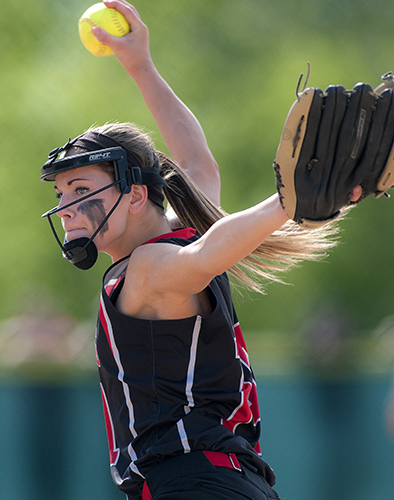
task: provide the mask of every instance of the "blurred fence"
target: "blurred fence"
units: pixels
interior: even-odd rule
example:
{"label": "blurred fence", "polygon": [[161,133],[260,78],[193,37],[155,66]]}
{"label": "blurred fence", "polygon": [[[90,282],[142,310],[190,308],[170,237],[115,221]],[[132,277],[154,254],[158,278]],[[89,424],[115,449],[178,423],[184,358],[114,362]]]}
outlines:
{"label": "blurred fence", "polygon": [[[262,429],[262,447],[264,456],[277,473],[277,490],[284,500],[392,500],[394,491],[393,458],[393,441],[388,439],[382,418],[382,411],[389,387],[388,377],[341,381],[317,380],[303,377],[258,379],[263,422]],[[86,379],[78,384],[65,381],[55,384],[18,384],[3,380],[0,384],[0,437],[3,451],[0,470],[0,498],[4,500],[113,500],[124,498],[111,482],[108,453],[98,385],[95,379]]]}

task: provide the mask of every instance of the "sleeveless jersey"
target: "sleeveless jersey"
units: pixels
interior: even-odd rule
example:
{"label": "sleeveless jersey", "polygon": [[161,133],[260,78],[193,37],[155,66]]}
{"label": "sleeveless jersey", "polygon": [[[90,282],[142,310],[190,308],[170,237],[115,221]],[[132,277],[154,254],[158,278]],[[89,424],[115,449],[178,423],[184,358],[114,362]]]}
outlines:
{"label": "sleeveless jersey", "polygon": [[[117,486],[131,498],[140,499],[145,475],[154,465],[168,457],[196,450],[208,450],[236,454],[243,457],[263,474],[270,483],[274,484],[274,473],[261,458],[259,441],[260,421],[256,386],[242,334],[233,306],[227,274],[215,277],[207,287],[213,313],[206,317],[197,316],[173,320],[145,320],[124,315],[116,309],[116,300],[123,285],[129,257],[112,265],[104,275],[96,337],[96,349],[105,420],[109,446],[112,477]],[[151,240],[147,243],[164,242],[184,246],[197,239],[194,229],[182,229]]]}

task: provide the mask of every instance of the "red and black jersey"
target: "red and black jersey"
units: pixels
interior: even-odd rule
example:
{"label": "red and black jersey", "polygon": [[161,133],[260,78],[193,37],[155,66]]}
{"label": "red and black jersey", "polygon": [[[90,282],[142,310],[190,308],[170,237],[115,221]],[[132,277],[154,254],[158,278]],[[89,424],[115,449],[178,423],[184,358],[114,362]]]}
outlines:
{"label": "red and black jersey", "polygon": [[[126,257],[109,268],[104,277],[96,339],[96,347],[113,479],[119,488],[133,498],[137,498],[145,476],[151,467],[168,457],[196,450],[209,450],[242,455],[258,469],[266,473],[267,465],[261,458],[259,445],[260,423],[256,386],[239,324],[233,306],[227,274],[215,277],[207,288],[213,312],[207,317],[196,316],[174,320],[150,320],[134,318],[120,313],[116,307],[116,301],[123,284],[128,262]],[[163,242],[185,246],[197,238],[193,229],[182,229],[159,237],[146,243]]]}

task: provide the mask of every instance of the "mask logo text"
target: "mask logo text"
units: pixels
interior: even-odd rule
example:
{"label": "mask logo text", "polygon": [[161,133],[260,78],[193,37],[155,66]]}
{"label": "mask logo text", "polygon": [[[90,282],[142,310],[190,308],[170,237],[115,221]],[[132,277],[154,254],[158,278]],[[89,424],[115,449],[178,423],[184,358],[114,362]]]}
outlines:
{"label": "mask logo text", "polygon": [[105,160],[109,158],[110,158],[111,154],[110,152],[105,152],[107,153],[99,153],[93,154],[89,156],[89,161]]}

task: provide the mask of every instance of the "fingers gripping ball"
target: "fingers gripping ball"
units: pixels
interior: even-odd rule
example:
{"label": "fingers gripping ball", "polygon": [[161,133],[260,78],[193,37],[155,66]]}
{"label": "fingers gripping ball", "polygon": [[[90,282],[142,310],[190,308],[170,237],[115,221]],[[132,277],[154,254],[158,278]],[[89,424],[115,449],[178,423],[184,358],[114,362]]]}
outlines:
{"label": "fingers gripping ball", "polygon": [[317,227],[338,217],[345,206],[349,205],[352,189],[360,185],[363,193],[360,201],[373,193],[377,197],[384,193],[394,185],[394,89],[390,88],[378,95],[368,84],[357,84],[350,92],[341,86],[329,86],[325,92],[316,88],[309,88],[301,93],[289,112],[274,164],[277,186],[282,206],[290,218],[306,227]]}
{"label": "fingers gripping ball", "polygon": [[98,3],[86,10],[79,20],[79,34],[82,42],[86,49],[96,56],[108,56],[113,54],[113,51],[107,46],[98,41],[91,31],[93,27],[101,27],[111,35],[121,37],[130,32],[130,27],[124,16],[115,9],[108,8],[102,3]]}

